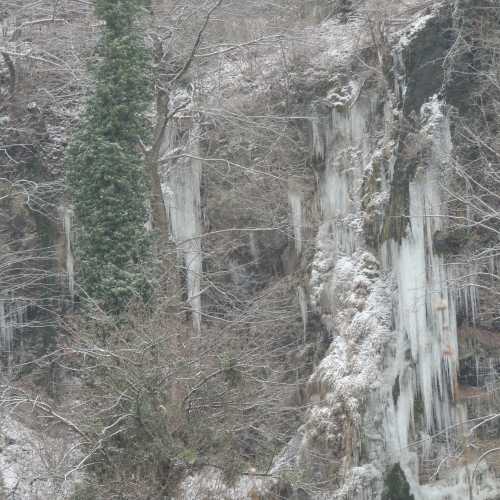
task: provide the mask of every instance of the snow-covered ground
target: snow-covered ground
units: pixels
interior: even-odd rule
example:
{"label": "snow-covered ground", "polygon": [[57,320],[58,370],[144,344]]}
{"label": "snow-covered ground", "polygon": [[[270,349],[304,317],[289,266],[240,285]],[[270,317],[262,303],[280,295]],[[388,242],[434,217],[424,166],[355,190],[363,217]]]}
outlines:
{"label": "snow-covered ground", "polygon": [[0,421],[0,476],[2,483],[4,498],[20,500],[62,500],[69,498],[75,482],[81,477],[77,471],[71,473],[71,464],[78,464],[80,454],[77,445],[72,443],[68,438],[56,438],[34,431],[11,416],[5,416]]}

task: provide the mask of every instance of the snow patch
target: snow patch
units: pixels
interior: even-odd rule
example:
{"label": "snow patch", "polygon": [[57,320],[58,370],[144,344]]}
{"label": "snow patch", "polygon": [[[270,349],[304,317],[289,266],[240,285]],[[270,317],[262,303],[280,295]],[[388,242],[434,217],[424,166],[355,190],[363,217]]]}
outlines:
{"label": "snow patch", "polygon": [[198,500],[204,498],[210,498],[222,500],[247,500],[250,498],[262,498],[259,494],[263,489],[265,482],[260,478],[250,475],[243,475],[239,479],[233,486],[228,486],[221,472],[214,468],[206,468],[201,472],[196,474],[185,479],[180,488],[180,493],[175,497],[180,500]]}
{"label": "snow patch", "polygon": [[1,443],[0,458],[0,475],[3,482],[3,490],[7,498],[15,498],[21,500],[40,500],[55,499],[62,500],[71,498],[71,494],[75,483],[81,476],[76,472],[65,478],[65,474],[71,469],[72,462],[75,466],[82,459],[76,446],[70,446],[66,440],[54,438],[39,434],[9,416],[4,416],[0,424],[0,439]]}

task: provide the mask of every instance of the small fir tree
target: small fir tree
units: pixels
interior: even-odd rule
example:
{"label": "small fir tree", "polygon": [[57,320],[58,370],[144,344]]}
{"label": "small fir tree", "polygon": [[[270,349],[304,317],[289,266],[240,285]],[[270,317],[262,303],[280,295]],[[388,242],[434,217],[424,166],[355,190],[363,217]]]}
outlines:
{"label": "small fir tree", "polygon": [[145,272],[150,254],[150,242],[145,228],[147,191],[146,176],[139,143],[147,137],[145,114],[151,101],[151,71],[148,52],[144,44],[144,37],[140,25],[140,16],[145,10],[146,0],[95,0],[96,15],[105,22],[98,50],[100,57],[95,73],[95,90],[89,99],[79,126],[68,149],[67,162],[67,180],[74,207],[78,227],[77,238],[80,283],[88,296],[110,312],[120,313],[133,296],[147,296],[150,286]]}

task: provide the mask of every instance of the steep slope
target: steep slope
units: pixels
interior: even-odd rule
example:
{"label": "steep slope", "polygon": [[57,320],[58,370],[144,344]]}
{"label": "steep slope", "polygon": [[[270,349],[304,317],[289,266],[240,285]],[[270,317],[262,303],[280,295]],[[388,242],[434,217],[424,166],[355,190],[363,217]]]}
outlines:
{"label": "steep slope", "polygon": [[[450,77],[448,62],[462,19],[461,5],[443,2],[425,10],[426,5],[415,5],[414,20],[405,27],[383,27],[380,17],[369,18],[372,39],[360,38],[358,46],[346,44],[342,34],[352,37],[360,27],[355,16],[346,26],[336,22],[323,24],[321,30],[331,30],[331,56],[335,58],[337,85],[328,84],[305,105],[304,113],[313,115],[303,126],[310,127],[311,179],[290,183],[289,203],[299,269],[303,269],[309,280],[298,289],[305,323],[308,315],[316,314],[333,341],[306,385],[308,411],[296,435],[274,463],[269,475],[289,484],[280,488],[280,481],[266,495],[266,480],[244,481],[237,487],[226,491],[217,473],[186,482],[181,498],[194,498],[205,490],[208,497],[233,498],[275,498],[428,499],[498,498],[500,494],[495,467],[479,458],[484,449],[473,444],[475,427],[494,410],[463,396],[464,388],[459,382],[459,340],[457,317],[474,325],[480,306],[475,288],[457,281],[457,266],[437,248],[436,236],[447,232],[451,220],[448,216],[454,143],[453,130],[458,110],[465,112],[471,90],[460,76]],[[478,271],[473,264],[460,267],[460,276],[474,276]]]}
{"label": "steep slope", "polygon": [[[123,498],[150,498],[160,490],[175,499],[493,500],[500,497],[497,380],[500,373],[498,212],[498,131],[498,99],[494,97],[500,14],[495,1],[315,1],[307,2],[230,2],[215,20],[196,56],[197,63],[172,92],[170,109],[176,110],[162,136],[160,163],[170,240],[164,250],[168,275],[158,302],[166,311],[145,311],[104,339],[104,346],[79,343],[89,332],[62,324],[58,340],[52,319],[73,308],[78,291],[72,250],[73,212],[61,193],[62,155],[66,139],[64,128],[75,119],[81,102],[60,89],[84,87],[76,75],[84,72],[79,61],[56,89],[61,92],[56,114],[38,91],[22,89],[23,99],[35,94],[45,110],[16,100],[1,108],[5,143],[19,129],[26,130],[32,145],[1,150],[6,185],[2,208],[4,230],[0,234],[4,286],[0,292],[0,348],[5,354],[4,394],[0,406],[6,413],[0,457],[5,493],[22,498],[79,498],[88,491],[120,492]],[[117,459],[119,474],[97,486],[90,463],[100,452],[99,460]],[[89,45],[95,33],[86,8],[63,27],[65,36],[85,33]],[[50,405],[36,413],[44,403],[30,383],[48,376]],[[82,424],[78,445],[66,456],[68,423]],[[7,97],[12,79],[5,63],[0,92]],[[43,463],[45,448],[63,458],[55,464]],[[40,419],[47,423],[50,439],[33,430]],[[128,485],[130,450],[138,464]],[[40,337],[45,354],[31,372],[31,360],[39,354]],[[164,56],[166,74],[180,64]],[[82,491],[73,495],[72,482],[82,480]],[[43,262],[41,273],[33,273],[33,259]],[[84,361],[96,354],[96,370]],[[120,346],[115,364],[112,342]]]}

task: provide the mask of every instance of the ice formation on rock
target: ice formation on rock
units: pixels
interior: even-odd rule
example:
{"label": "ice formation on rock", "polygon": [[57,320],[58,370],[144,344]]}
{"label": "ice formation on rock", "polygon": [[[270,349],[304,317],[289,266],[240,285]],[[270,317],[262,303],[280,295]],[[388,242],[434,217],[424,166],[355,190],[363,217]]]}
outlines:
{"label": "ice formation on rock", "polygon": [[297,286],[297,293],[299,304],[301,315],[303,326],[303,341],[305,344],[307,335],[308,317],[309,312],[308,309],[308,301],[307,297],[306,292],[303,286]]}
{"label": "ice formation on rock", "polygon": [[291,213],[291,218],[293,231],[293,235],[295,243],[295,248],[297,255],[300,255],[302,251],[303,239],[303,228],[304,224],[303,209],[303,193],[294,189],[289,189],[288,197]]}
{"label": "ice formation on rock", "polygon": [[10,305],[9,301],[2,298],[0,298],[0,338],[1,350],[5,352],[10,352],[12,345],[14,333],[14,323],[10,313]]}
{"label": "ice formation on rock", "polygon": [[[439,96],[418,96],[427,101],[412,112],[417,138],[425,152],[410,171],[395,168],[401,135],[392,133],[396,127],[400,133],[407,117],[403,117],[406,99],[412,98],[405,66],[407,52],[439,14],[440,2],[434,10],[419,13],[417,21],[392,37],[395,88],[359,87],[353,96],[328,102],[328,112],[323,105],[311,121],[311,147],[317,179],[317,202],[321,210],[308,286],[297,288],[305,329],[308,311],[317,314],[333,339],[329,349],[309,380],[307,391],[310,404],[302,426],[274,462],[271,472],[274,476],[299,477],[296,483],[305,487],[314,500],[381,500],[387,473],[397,463],[415,500],[492,500],[500,497],[499,485],[486,463],[479,464],[475,478],[463,440],[468,407],[456,398],[459,361],[456,313],[460,311],[475,325],[480,304],[476,279],[479,270],[475,262],[450,263],[433,247],[435,234],[446,229],[447,201],[442,178],[453,149],[447,105]],[[296,254],[305,256],[308,242],[303,230],[308,223],[307,202],[301,191],[289,187],[288,195]],[[380,226],[376,242],[367,243],[363,225],[368,207],[375,210],[383,225],[388,217],[405,217],[404,229],[398,237],[382,233]],[[391,184],[409,189],[403,205],[389,214]],[[373,176],[376,188],[366,201],[363,182]],[[498,273],[499,263],[494,260],[488,265],[491,273]],[[236,499],[247,488],[233,492]],[[342,51],[332,44],[331,52]],[[430,462],[432,473],[425,469]]]}
{"label": "ice formation on rock", "polygon": [[324,168],[321,173],[319,183],[322,217],[316,241],[316,253],[312,266],[310,288],[311,302],[333,337],[332,345],[310,380],[311,399],[316,402],[309,411],[296,452],[288,461],[278,460],[277,468],[296,467],[300,470],[310,470],[313,476],[324,477],[327,469],[340,460],[335,473],[346,478],[343,486],[335,492],[335,498],[377,498],[372,495],[380,489],[381,474],[373,464],[362,465],[361,446],[366,402],[370,394],[381,386],[384,348],[390,335],[391,316],[390,280],[375,255],[363,248],[361,222],[361,190],[365,168],[369,162],[374,148],[368,132],[373,116],[375,102],[364,96],[350,107],[332,110],[330,115],[313,122],[313,141],[316,157],[324,159]]}
{"label": "ice formation on rock", "polygon": [[[457,500],[465,498],[471,487],[479,499],[489,499],[498,490],[487,468],[481,472],[481,484],[472,484],[467,468],[455,467],[456,475],[443,475],[439,482],[420,484],[421,460],[451,456],[458,423],[466,419],[463,408],[454,401],[458,361],[456,313],[457,300],[477,301],[472,290],[459,292],[450,284],[453,277],[443,257],[434,251],[432,236],[445,225],[446,201],[441,190],[441,175],[451,153],[450,129],[444,104],[434,95],[421,109],[421,137],[429,151],[428,160],[420,165],[409,185],[409,208],[407,228],[400,241],[389,239],[382,244],[378,256],[366,251],[359,229],[361,177],[372,160],[379,153],[367,139],[372,113],[369,99],[359,101],[349,110],[333,110],[331,116],[314,125],[314,144],[324,143],[324,150],[316,153],[326,161],[319,187],[323,219],[318,232],[310,285],[311,301],[333,336],[332,345],[310,381],[311,400],[316,402],[310,410],[301,432],[301,443],[291,460],[299,470],[312,470],[313,477],[326,477],[320,461],[330,464],[341,458],[336,474],[345,478],[341,486],[324,498],[380,499],[385,471],[395,462],[400,464],[416,500],[431,498]],[[393,173],[390,161],[386,174],[390,178]],[[431,437],[437,434],[443,437],[437,440]],[[415,415],[416,407],[422,415]]]}
{"label": "ice formation on rock", "polygon": [[63,223],[65,238],[65,246],[66,268],[68,290],[70,298],[73,300],[75,296],[75,285],[74,262],[74,257],[72,243],[72,228],[73,212],[72,207],[64,206],[63,211]]}
{"label": "ice formation on rock", "polygon": [[27,304],[20,300],[10,297],[0,298],[0,351],[10,356],[13,350],[15,336],[17,332],[21,332],[26,325],[27,321],[26,317],[27,309]]}
{"label": "ice formation on rock", "polygon": [[[434,97],[430,117],[438,121],[434,124],[435,128],[429,131],[434,142],[431,161],[416,173],[416,179],[410,183],[409,224],[407,234],[400,243],[393,241],[388,242],[383,250],[387,267],[393,270],[397,283],[396,328],[399,333],[399,344],[398,363],[401,368],[400,380],[407,379],[404,375],[410,364],[415,366],[415,386],[412,390],[419,393],[422,399],[428,433],[448,428],[453,421],[450,411],[450,400],[453,396],[458,360],[458,353],[454,299],[448,287],[448,276],[443,258],[435,254],[433,247],[433,234],[442,228],[445,206],[440,195],[440,181],[441,161],[452,153],[447,119],[440,113],[439,104]],[[411,355],[409,360],[407,354],[408,348]]]}
{"label": "ice formation on rock", "polygon": [[[164,194],[169,215],[171,235],[176,244],[184,275],[187,300],[192,313],[194,329],[198,334],[201,329],[201,314],[202,310],[201,299],[202,256],[201,237],[202,232],[201,213],[201,185],[202,165],[199,159],[196,130],[189,130],[188,151],[186,155],[171,161],[165,176]],[[167,134],[165,151],[173,150],[177,145],[179,131],[172,127]]]}

